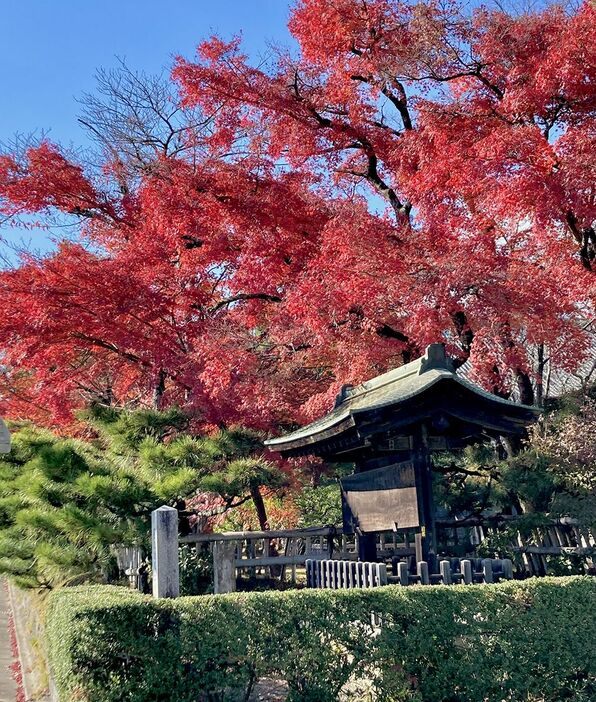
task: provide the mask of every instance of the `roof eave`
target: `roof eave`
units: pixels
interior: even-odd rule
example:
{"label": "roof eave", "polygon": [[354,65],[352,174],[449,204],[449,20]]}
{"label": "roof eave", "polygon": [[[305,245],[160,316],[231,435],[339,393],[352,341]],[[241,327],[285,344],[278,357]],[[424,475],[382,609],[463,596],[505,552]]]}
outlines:
{"label": "roof eave", "polygon": [[335,419],[330,424],[311,434],[306,433],[302,434],[303,431],[307,429],[309,425],[306,425],[303,429],[296,432],[285,436],[269,439],[264,442],[265,446],[272,451],[281,452],[306,447],[334,437],[355,426],[355,422],[352,411],[347,410],[346,413],[341,415]]}
{"label": "roof eave", "polygon": [[[368,413],[398,406],[405,402],[423,394],[438,383],[442,381],[453,381],[469,392],[474,394],[479,400],[491,403],[506,408],[514,415],[513,423],[520,426],[514,433],[518,433],[543,411],[538,407],[516,403],[483,390],[465,379],[460,377],[453,373],[444,374],[438,373],[424,385],[396,400],[392,400],[374,405],[350,409],[346,408],[345,412],[334,418],[327,424],[320,419],[284,437],[278,437],[267,440],[265,444],[270,450],[279,452],[298,451],[304,451],[308,448],[337,436],[349,429],[356,427],[358,416]],[[497,432],[500,424],[504,427],[512,423],[508,420],[507,422],[486,424],[487,428]],[[309,433],[309,427],[317,424],[321,425],[314,433]]]}

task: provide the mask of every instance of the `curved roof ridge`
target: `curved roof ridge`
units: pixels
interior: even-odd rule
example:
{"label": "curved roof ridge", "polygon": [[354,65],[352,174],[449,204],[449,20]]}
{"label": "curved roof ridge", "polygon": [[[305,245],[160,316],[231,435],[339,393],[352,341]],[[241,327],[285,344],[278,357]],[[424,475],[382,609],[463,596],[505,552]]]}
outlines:
{"label": "curved roof ridge", "polygon": [[336,399],[335,408],[338,408],[356,398],[395,382],[414,375],[420,375],[430,370],[444,370],[456,375],[451,360],[446,355],[444,343],[434,343],[426,347],[425,354],[417,359],[365,381],[356,386],[344,386]]}

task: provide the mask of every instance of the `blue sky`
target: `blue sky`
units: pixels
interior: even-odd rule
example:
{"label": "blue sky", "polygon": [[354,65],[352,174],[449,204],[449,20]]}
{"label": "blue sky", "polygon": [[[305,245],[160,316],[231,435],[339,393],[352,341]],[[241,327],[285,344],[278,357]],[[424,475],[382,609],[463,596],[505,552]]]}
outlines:
{"label": "blue sky", "polygon": [[[229,38],[241,31],[245,51],[255,59],[266,53],[268,43],[288,43],[289,36],[286,28],[289,4],[284,0],[172,0],[168,3],[155,0],[0,0],[0,142],[7,142],[17,133],[47,132],[50,139],[68,145],[84,145],[86,136],[77,123],[79,108],[76,99],[84,92],[93,91],[95,69],[112,67],[117,64],[116,57],[124,58],[130,67],[152,73],[170,65],[175,54],[192,57],[198,41],[215,32]],[[0,228],[0,235],[10,240],[21,239],[24,233]],[[43,234],[35,233],[35,248],[42,244]]]}
{"label": "blue sky", "polygon": [[286,26],[289,5],[283,0],[172,0],[168,3],[154,0],[3,0],[0,4],[0,83],[3,106],[0,112],[0,140],[4,141],[17,131],[26,133],[39,128],[50,129],[54,140],[79,142],[83,135],[76,122],[78,110],[76,96],[93,89],[95,70],[99,67],[108,68],[116,65],[115,56],[125,57],[130,67],[155,72],[170,64],[173,56],[179,54],[191,57],[199,40],[215,32],[230,37],[241,31],[245,48],[251,56],[265,52],[268,40],[287,42],[288,38]]}

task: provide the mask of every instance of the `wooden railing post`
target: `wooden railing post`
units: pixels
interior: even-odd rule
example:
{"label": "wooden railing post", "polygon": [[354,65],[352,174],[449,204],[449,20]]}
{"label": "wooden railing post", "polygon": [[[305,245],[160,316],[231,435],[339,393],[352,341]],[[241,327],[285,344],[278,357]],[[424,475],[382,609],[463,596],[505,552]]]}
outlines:
{"label": "wooden railing post", "polygon": [[469,559],[465,559],[460,562],[461,571],[463,578],[463,584],[473,584],[474,580],[473,579],[473,570],[471,561]]}
{"label": "wooden railing post", "polygon": [[167,506],[163,506],[151,512],[152,548],[152,569],[153,573],[152,586],[153,596],[157,598],[174,598],[180,595],[179,579],[178,523],[178,511],[174,508]]}
{"label": "wooden railing post", "polygon": [[214,594],[222,594],[236,591],[236,569],[235,565],[236,553],[236,542],[230,541],[215,541],[213,544],[213,560]]}

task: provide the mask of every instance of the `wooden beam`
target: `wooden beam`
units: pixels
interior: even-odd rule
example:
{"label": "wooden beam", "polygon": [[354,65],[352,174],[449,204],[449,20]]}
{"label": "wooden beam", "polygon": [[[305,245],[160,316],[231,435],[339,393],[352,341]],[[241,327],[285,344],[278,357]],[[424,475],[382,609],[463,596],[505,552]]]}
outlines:
{"label": "wooden beam", "polygon": [[192,534],[179,539],[180,543],[200,543],[205,542],[228,541],[255,540],[261,539],[284,538],[304,538],[316,536],[329,536],[339,532],[333,527],[322,527],[320,528],[284,530],[256,531],[226,532],[205,534]]}
{"label": "wooden beam", "polygon": [[564,555],[568,555],[587,556],[596,555],[596,547],[571,547],[539,546],[520,546],[518,547],[513,547],[511,551],[532,555],[551,555],[555,556]]}

